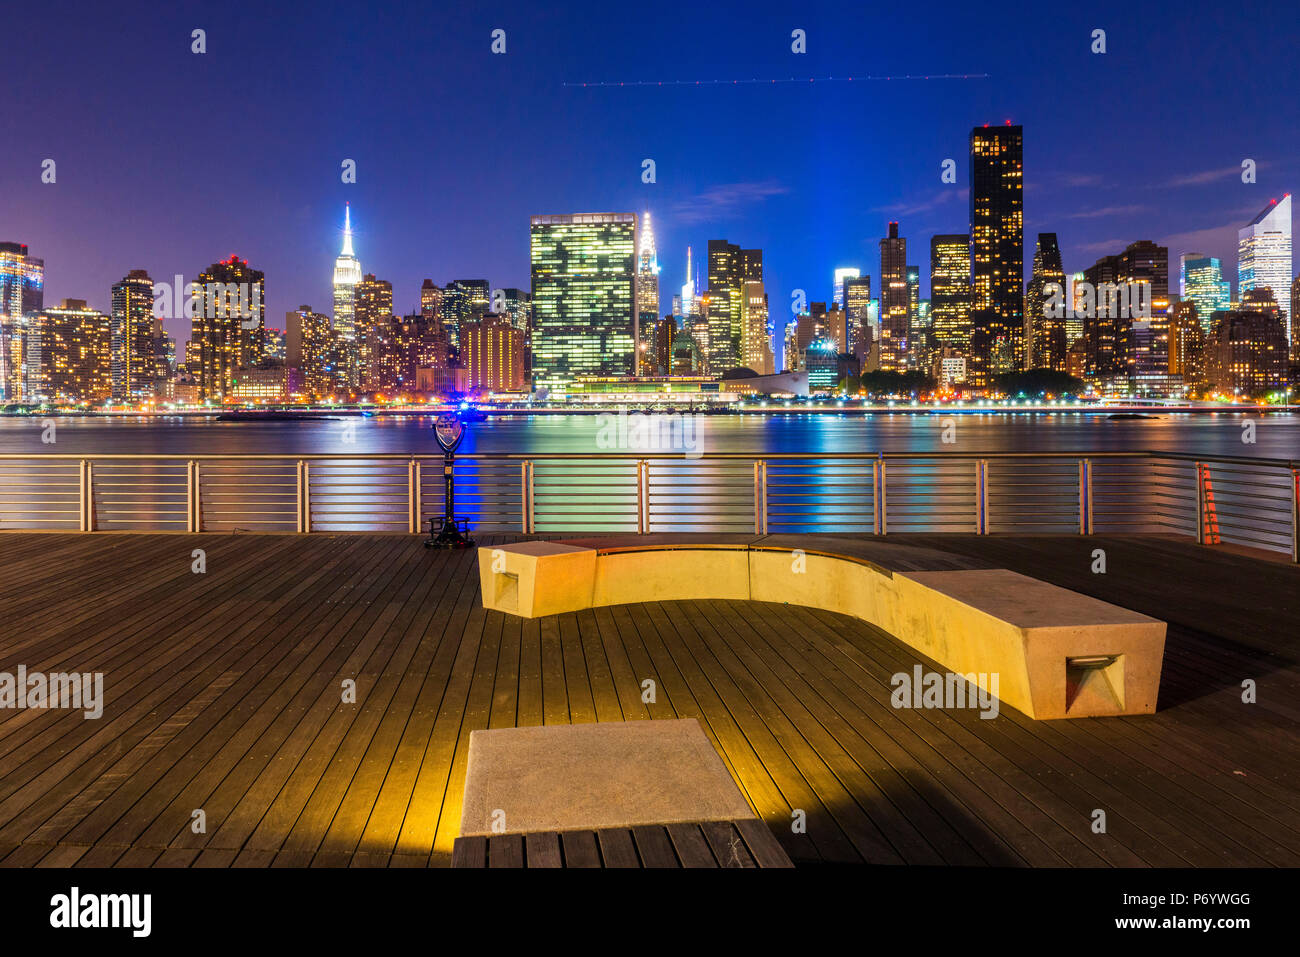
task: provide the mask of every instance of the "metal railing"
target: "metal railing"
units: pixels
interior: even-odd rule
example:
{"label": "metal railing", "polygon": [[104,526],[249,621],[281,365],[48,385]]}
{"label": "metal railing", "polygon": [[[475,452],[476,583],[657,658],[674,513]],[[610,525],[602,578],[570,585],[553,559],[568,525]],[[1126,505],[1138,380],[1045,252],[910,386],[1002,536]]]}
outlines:
{"label": "metal railing", "polygon": [[[465,454],[455,458],[457,512],[481,532],[751,532],[755,533],[838,532],[889,535],[911,532],[1181,534],[1205,544],[1234,543],[1285,552],[1300,561],[1300,462],[1157,452],[779,454],[707,453],[692,457],[667,453]],[[351,455],[0,455],[0,530],[231,532],[419,532],[443,509],[442,456],[391,454]]]}

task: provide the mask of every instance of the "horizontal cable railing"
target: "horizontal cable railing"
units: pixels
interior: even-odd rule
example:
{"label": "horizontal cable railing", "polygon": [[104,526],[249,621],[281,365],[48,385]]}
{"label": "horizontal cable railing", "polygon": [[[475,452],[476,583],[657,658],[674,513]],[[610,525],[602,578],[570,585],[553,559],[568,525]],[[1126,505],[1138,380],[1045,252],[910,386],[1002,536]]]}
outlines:
{"label": "horizontal cable railing", "polygon": [[[916,452],[815,454],[676,453],[636,452],[515,454],[471,453],[454,458],[456,516],[484,533],[625,532],[857,533],[889,535],[909,532],[1167,534],[1286,552],[1296,561],[1300,502],[1300,462],[1286,460],[1173,453],[1108,451],[1031,453]],[[419,532],[444,514],[444,457],[393,453],[285,455],[26,455],[0,454],[0,530],[234,532]]]}

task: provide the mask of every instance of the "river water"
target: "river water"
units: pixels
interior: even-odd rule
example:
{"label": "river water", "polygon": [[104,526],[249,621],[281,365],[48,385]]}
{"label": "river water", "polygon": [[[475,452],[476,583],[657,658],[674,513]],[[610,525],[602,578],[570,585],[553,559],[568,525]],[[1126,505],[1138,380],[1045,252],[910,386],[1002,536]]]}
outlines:
{"label": "river water", "polygon": [[[663,451],[831,454],[849,452],[929,452],[1165,451],[1208,456],[1253,456],[1284,459],[1300,458],[1300,415],[1292,413],[1262,415],[1255,413],[1167,414],[1138,419],[1109,418],[1105,413],[1021,413],[939,414],[787,414],[698,416],[686,430],[677,423],[659,425]],[[0,418],[0,453],[139,454],[307,454],[438,453],[427,416],[406,415],[281,422],[227,422],[190,418],[56,418],[52,435],[37,417]],[[469,424],[461,453],[588,453],[647,449],[646,439],[638,445],[635,415],[622,429],[617,419],[590,415],[516,415]]]}

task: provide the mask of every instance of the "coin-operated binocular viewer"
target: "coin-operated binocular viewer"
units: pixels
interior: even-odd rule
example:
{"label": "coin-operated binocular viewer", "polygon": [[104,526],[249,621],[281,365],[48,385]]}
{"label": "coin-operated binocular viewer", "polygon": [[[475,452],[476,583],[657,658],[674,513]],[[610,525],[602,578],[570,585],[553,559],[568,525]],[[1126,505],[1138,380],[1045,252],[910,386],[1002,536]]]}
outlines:
{"label": "coin-operated binocular viewer", "polygon": [[436,517],[430,517],[430,537],[425,543],[425,547],[452,549],[472,548],[475,544],[468,536],[468,519],[457,520],[454,515],[454,453],[464,437],[465,425],[456,413],[445,413],[438,416],[434,424],[435,437],[444,454],[444,465],[443,470],[445,486],[444,503],[444,513],[441,519],[441,526],[435,534],[434,530],[440,520]]}

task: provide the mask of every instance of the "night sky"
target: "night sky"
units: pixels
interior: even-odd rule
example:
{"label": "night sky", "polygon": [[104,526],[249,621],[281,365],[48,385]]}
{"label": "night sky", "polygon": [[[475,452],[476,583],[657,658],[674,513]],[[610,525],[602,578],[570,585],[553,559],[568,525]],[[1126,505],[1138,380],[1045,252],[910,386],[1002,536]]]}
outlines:
{"label": "night sky", "polygon": [[[46,304],[71,296],[107,310],[110,285],[133,267],[169,281],[236,253],[266,273],[267,324],[283,328],[283,313],[303,302],[328,313],[345,201],[352,201],[356,251],[364,270],[393,281],[397,312],[414,311],[421,279],[487,278],[494,287],[529,286],[528,218],[539,213],[651,210],[658,241],[662,311],[683,281],[688,243],[701,255],[710,237],[763,249],[773,316],[786,318],[791,288],[829,301],[834,267],[857,266],[879,283],[878,240],[896,218],[927,293],[929,236],[968,230],[968,134],[973,125],[1011,121],[1025,126],[1026,260],[1038,231],[1057,231],[1070,272],[1143,237],[1169,245],[1171,266],[1192,249],[1224,258],[1226,278],[1235,279],[1236,229],[1300,181],[1295,14],[1292,5],[1217,2],[1060,4],[927,2],[880,9],[861,3],[540,4],[536,3],[316,3],[18,3],[4,14],[6,119],[0,162],[0,240],[24,242],[46,262]],[[584,88],[563,85],[588,81],[785,79],[799,83]],[[866,80],[866,75],[989,73],[988,80]],[[957,185],[939,182],[943,159],[957,159]],[[1107,54],[1090,53],[1091,31],[1107,29]],[[507,30],[507,54],[489,53],[494,28]],[[357,184],[339,182],[344,158],[357,160]],[[207,30],[207,54],[189,52],[195,27]],[[1258,183],[1241,183],[1242,159],[1258,162]],[[807,31],[808,54],[790,52],[794,28]],[[40,183],[41,162],[57,161],[57,184]],[[657,183],[640,182],[645,157],[657,162]],[[189,333],[183,320],[167,324],[182,343]]]}

